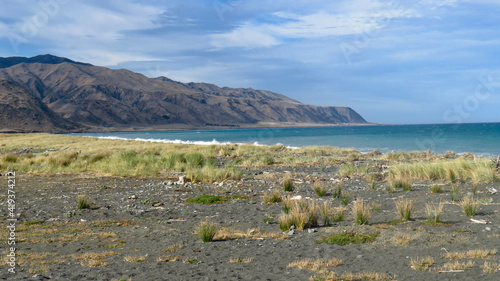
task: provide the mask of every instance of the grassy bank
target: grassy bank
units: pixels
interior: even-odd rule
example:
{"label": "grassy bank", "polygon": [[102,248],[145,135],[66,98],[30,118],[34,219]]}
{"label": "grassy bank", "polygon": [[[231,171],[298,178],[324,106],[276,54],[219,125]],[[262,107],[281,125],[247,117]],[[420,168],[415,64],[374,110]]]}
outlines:
{"label": "grassy bank", "polygon": [[75,136],[43,134],[0,134],[0,170],[13,170],[34,173],[62,174],[85,173],[107,176],[132,176],[155,177],[167,176],[173,173],[184,173],[188,180],[213,182],[228,179],[239,179],[243,176],[242,167],[257,166],[282,165],[286,166],[309,165],[322,167],[329,166],[338,166],[336,174],[331,176],[346,177],[357,177],[372,182],[409,182],[418,181],[485,182],[497,181],[498,175],[494,159],[476,158],[469,154],[458,156],[453,154],[439,155],[428,152],[392,152],[385,154],[375,151],[368,153],[362,153],[351,148],[339,148],[324,146],[314,146],[295,149],[291,149],[280,145],[270,146],[238,145],[196,145],[156,143],[127,140],[110,140]]}

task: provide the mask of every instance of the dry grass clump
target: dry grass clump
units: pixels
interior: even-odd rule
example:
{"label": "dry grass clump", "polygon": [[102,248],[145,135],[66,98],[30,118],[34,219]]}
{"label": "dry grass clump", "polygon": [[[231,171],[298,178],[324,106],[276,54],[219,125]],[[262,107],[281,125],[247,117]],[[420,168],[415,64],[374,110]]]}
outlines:
{"label": "dry grass clump", "polygon": [[387,275],[382,273],[370,272],[364,272],[360,273],[343,273],[337,280],[348,281],[368,280],[373,281],[391,281],[396,280],[396,279]]}
{"label": "dry grass clump", "polygon": [[475,262],[470,260],[466,262],[460,262],[458,261],[446,263],[437,271],[454,271],[463,270],[469,268],[471,268],[475,266]]}
{"label": "dry grass clump", "polygon": [[323,183],[318,181],[314,183],[312,189],[313,187],[313,191],[314,190],[318,197],[322,197],[325,196],[328,190],[328,187]]}
{"label": "dry grass clump", "polygon": [[228,240],[245,238],[252,239],[285,239],[289,237],[286,234],[281,232],[262,232],[258,229],[248,229],[247,231],[243,231],[227,228],[220,228],[217,233],[214,239],[221,240]]}
{"label": "dry grass clump", "polygon": [[449,252],[443,255],[442,258],[447,259],[455,260],[462,259],[487,259],[489,255],[494,255],[497,253],[497,249],[494,249],[490,250],[471,250],[460,252]]}
{"label": "dry grass clump", "polygon": [[411,235],[408,233],[398,233],[397,235],[396,233],[395,239],[396,243],[400,245],[404,245],[408,244],[411,240]]}
{"label": "dry grass clump", "polygon": [[280,191],[276,189],[273,190],[265,193],[263,199],[263,203],[267,204],[271,204],[281,202],[282,200]]}
{"label": "dry grass clump", "polygon": [[124,261],[130,262],[133,263],[145,262],[147,259],[148,255],[146,254],[147,255],[137,256],[133,256],[129,255],[124,257]]}
{"label": "dry grass clump", "polygon": [[428,223],[432,225],[436,225],[440,223],[440,216],[442,212],[444,207],[444,203],[440,202],[439,204],[434,204],[430,203],[426,204],[425,209],[426,214],[427,218],[427,223]]}
{"label": "dry grass clump", "polygon": [[167,248],[168,249],[163,250],[163,252],[174,252],[179,249],[181,249],[185,246],[184,245],[179,243],[179,244],[172,245]]}
{"label": "dry grass clump", "polygon": [[421,271],[426,270],[434,265],[434,260],[431,256],[423,258],[424,257],[411,258],[410,261],[410,265],[412,269]]}
{"label": "dry grass clump", "polygon": [[169,255],[167,256],[160,256],[155,260],[158,262],[168,262],[172,261],[173,262],[178,261],[181,257],[182,259],[182,255]]}
{"label": "dry grass clump", "polygon": [[108,251],[106,252],[97,253],[95,252],[89,252],[81,254],[76,254],[72,256],[76,259],[76,260],[81,261],[81,265],[84,267],[97,267],[106,266],[108,265],[106,261],[104,260],[109,256],[118,255],[118,253],[112,251]]}
{"label": "dry grass clump", "polygon": [[212,241],[216,234],[219,229],[219,224],[208,220],[206,220],[201,223],[197,228],[195,232],[201,239],[203,243],[207,243]]}
{"label": "dry grass clump", "polygon": [[498,273],[496,272],[500,271],[500,264],[496,263],[484,262],[484,264],[480,266],[482,268],[484,273]]}
{"label": "dry grass clump", "polygon": [[335,267],[339,266],[343,264],[342,260],[337,259],[335,258],[331,258],[333,259],[325,260],[319,259],[315,260],[307,259],[296,261],[289,264],[288,267],[294,267],[303,270],[309,270],[319,272],[322,268],[327,267]]}
{"label": "dry grass clump", "polygon": [[489,159],[484,159],[484,158],[473,160],[458,158],[457,159],[440,161],[427,162],[405,163],[392,165],[389,171],[389,175],[390,179],[402,179],[425,180],[437,181],[440,180],[450,180],[452,183],[457,182],[470,181],[476,183],[481,183],[492,182],[496,180],[495,163]]}
{"label": "dry grass clump", "polygon": [[411,220],[411,214],[413,206],[413,200],[404,199],[400,199],[402,200],[395,201],[396,208],[400,218],[403,221],[407,221]]}
{"label": "dry grass clump", "polygon": [[294,183],[293,183],[291,174],[286,174],[283,179],[283,187],[285,192],[292,192],[294,189]]}
{"label": "dry grass clump", "polygon": [[249,263],[253,261],[253,258],[243,258],[245,259],[237,258],[231,258],[229,262],[232,263]]}
{"label": "dry grass clump", "polygon": [[301,230],[312,227],[318,224],[318,221],[320,209],[317,204],[315,200],[311,200],[304,198],[299,199],[289,199],[286,203],[291,205],[286,207],[288,214],[286,212],[279,217],[278,222],[282,231],[286,231],[290,229],[293,225],[297,230]]}
{"label": "dry grass clump", "polygon": [[465,196],[459,203],[467,217],[471,217],[475,216],[475,215],[480,204],[481,203],[472,196]]}
{"label": "dry grass clump", "polygon": [[369,224],[370,210],[370,208],[368,204],[366,204],[363,200],[359,200],[354,202],[353,209],[354,220],[357,225],[365,225]]}
{"label": "dry grass clump", "polygon": [[329,226],[331,225],[331,221],[334,220],[334,214],[333,209],[331,204],[327,202],[324,202],[319,208],[321,217],[323,218],[323,225],[325,226]]}
{"label": "dry grass clump", "polygon": [[86,209],[90,208],[90,201],[86,195],[79,195],[77,199],[77,205],[78,209]]}

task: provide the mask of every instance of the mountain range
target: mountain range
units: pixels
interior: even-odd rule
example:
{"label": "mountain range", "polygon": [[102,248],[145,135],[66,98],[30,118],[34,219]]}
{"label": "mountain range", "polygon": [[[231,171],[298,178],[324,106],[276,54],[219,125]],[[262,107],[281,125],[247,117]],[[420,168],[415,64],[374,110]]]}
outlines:
{"label": "mountain range", "polygon": [[181,83],[165,77],[149,78],[141,74],[124,69],[111,69],[49,55],[42,55],[29,58],[21,57],[0,58],[0,132],[50,132],[57,133],[87,131],[156,130],[183,128],[286,126],[306,124],[311,125],[361,123],[367,123],[359,114],[349,107],[323,106],[307,105],[283,95],[263,90],[222,87],[205,83]]}

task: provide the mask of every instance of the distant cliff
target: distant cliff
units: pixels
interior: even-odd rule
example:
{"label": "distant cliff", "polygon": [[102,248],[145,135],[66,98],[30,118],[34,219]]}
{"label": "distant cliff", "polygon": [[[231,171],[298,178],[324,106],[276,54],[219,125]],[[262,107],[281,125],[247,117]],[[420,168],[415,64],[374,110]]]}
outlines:
{"label": "distant cliff", "polygon": [[201,127],[207,124],[232,127],[243,125],[257,125],[261,123],[296,123],[321,124],[367,123],[358,113],[347,107],[330,107],[306,105],[280,94],[262,90],[222,87],[204,83],[180,83],[164,77],[152,78],[124,69],[114,70],[49,55],[44,55],[31,58],[16,57],[0,58],[0,88],[1,130],[25,132],[32,131],[59,132],[105,130],[124,130],[136,128],[147,128],[166,129],[185,126],[196,126]]}

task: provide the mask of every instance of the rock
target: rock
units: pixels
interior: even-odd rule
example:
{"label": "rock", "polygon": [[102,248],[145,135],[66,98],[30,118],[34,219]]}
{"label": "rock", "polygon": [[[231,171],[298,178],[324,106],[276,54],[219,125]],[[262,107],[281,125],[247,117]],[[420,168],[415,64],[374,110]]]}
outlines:
{"label": "rock", "polygon": [[186,181],[186,177],[184,176],[180,176],[179,179],[179,181],[177,181],[181,184],[184,184]]}
{"label": "rock", "polygon": [[131,195],[133,196],[128,197],[128,199],[137,199],[137,196],[135,195]]}
{"label": "rock", "polygon": [[363,258],[363,255],[357,255],[357,257],[358,259]]}
{"label": "rock", "polygon": [[313,233],[317,231],[316,229],[310,228],[309,230],[308,228],[308,233]]}
{"label": "rock", "polygon": [[295,233],[294,230],[290,230],[288,233],[288,235],[293,235]]}
{"label": "rock", "polygon": [[491,231],[491,227],[486,227],[485,230],[487,231]]}

